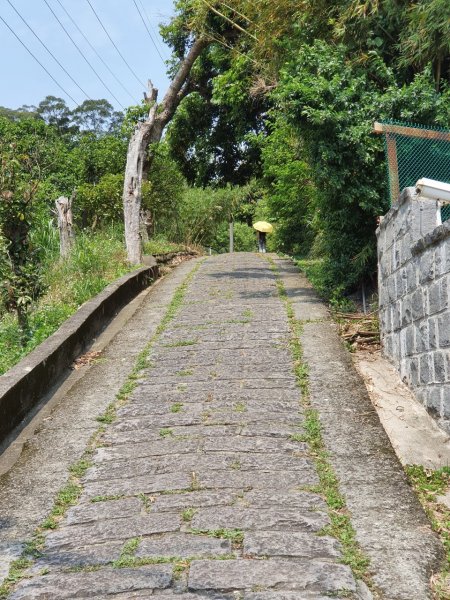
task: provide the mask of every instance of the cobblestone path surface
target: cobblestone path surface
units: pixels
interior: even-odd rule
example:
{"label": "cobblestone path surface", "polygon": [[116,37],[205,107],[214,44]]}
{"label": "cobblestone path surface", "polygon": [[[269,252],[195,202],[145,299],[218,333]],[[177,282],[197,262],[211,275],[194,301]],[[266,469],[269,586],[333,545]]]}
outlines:
{"label": "cobblestone path surface", "polygon": [[161,599],[177,595],[188,600],[204,598],[258,600],[325,600],[331,597],[366,598],[348,567],[342,564],[342,550],[335,539],[318,533],[328,524],[327,507],[319,495],[308,490],[319,481],[306,444],[291,437],[302,432],[303,415],[288,342],[290,333],[285,306],[278,296],[275,276],[265,258],[248,253],[207,258],[189,283],[180,308],[156,338],[150,354],[151,364],[113,423],[108,425],[83,481],[83,492],[76,506],[71,507],[57,529],[47,535],[43,554],[31,568],[30,577],[21,581],[10,594],[11,599],[60,600],[76,598]]}

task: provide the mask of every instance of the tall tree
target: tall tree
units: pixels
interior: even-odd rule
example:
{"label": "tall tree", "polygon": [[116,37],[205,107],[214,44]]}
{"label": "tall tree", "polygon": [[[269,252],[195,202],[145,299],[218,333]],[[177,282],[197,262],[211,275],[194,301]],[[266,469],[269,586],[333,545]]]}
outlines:
{"label": "tall tree", "polygon": [[71,113],[73,123],[82,131],[89,131],[98,134],[104,133],[113,130],[119,126],[123,118],[122,112],[115,111],[113,106],[105,99],[98,100],[86,100],[75,109]]}
{"label": "tall tree", "polygon": [[47,95],[39,104],[36,110],[38,114],[48,125],[52,125],[58,128],[62,132],[68,131],[70,127],[71,116],[71,112],[64,99],[50,95]]}
{"label": "tall tree", "polygon": [[147,153],[149,146],[160,141],[165,127],[173,116],[182,99],[192,90],[190,76],[192,68],[197,58],[209,43],[204,37],[200,36],[193,40],[192,44],[181,61],[166,94],[161,103],[157,103],[158,91],[149,81],[149,94],[145,96],[149,109],[146,120],[137,124],[129,143],[123,193],[125,236],[128,258],[130,264],[138,264],[142,261],[141,220],[142,183],[147,174],[151,164],[152,155]]}

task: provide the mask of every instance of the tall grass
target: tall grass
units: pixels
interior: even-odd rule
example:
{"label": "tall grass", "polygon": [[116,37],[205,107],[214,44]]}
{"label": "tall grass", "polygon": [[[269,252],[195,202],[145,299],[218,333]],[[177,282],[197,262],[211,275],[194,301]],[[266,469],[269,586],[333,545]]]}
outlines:
{"label": "tall grass", "polygon": [[123,244],[123,229],[115,225],[95,233],[82,232],[77,237],[75,246],[69,258],[63,262],[58,256],[59,242],[57,233],[49,223],[34,233],[34,244],[40,249],[44,275],[44,283],[47,291],[32,308],[29,315],[29,338],[25,347],[21,346],[18,326],[15,316],[11,314],[5,314],[0,317],[0,375],[9,369],[50,335],[72,314],[85,302],[101,291],[106,285],[132,269],[126,260],[126,255]]}

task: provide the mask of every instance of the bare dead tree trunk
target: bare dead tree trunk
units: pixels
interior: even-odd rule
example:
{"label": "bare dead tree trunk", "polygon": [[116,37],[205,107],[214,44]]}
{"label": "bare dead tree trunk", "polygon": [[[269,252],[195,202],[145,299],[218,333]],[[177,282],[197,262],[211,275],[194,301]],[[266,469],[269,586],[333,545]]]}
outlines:
{"label": "bare dead tree trunk", "polygon": [[165,127],[171,119],[181,101],[191,90],[189,77],[193,64],[202,51],[209,43],[205,40],[200,38],[195,40],[186,56],[181,62],[178,70],[162,102],[158,104],[157,100],[158,92],[149,80],[149,93],[145,97],[149,107],[149,113],[146,121],[138,123],[129,143],[127,155],[123,195],[125,236],[128,260],[131,264],[138,264],[142,262],[141,204],[142,194],[142,181],[146,177],[151,165],[151,157],[148,157],[147,152],[149,145],[160,141]]}
{"label": "bare dead tree trunk", "polygon": [[70,199],[62,196],[55,201],[58,218],[58,225],[60,237],[60,256],[66,259],[69,254],[72,247],[73,247],[75,238],[73,229],[72,204],[73,195]]}
{"label": "bare dead tree trunk", "polygon": [[143,209],[145,210],[141,210],[140,221],[141,238],[143,245],[149,241],[149,236],[151,235],[153,222],[151,211],[147,209]]}

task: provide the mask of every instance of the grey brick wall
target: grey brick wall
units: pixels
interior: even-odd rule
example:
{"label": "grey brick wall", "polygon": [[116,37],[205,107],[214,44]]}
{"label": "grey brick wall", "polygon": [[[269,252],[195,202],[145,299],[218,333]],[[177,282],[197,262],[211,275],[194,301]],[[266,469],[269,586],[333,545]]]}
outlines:
{"label": "grey brick wall", "polygon": [[410,385],[418,399],[446,431],[450,434],[450,307],[449,303],[450,283],[450,221],[440,225],[437,201],[417,198],[414,188],[406,188],[401,194],[398,201],[382,220],[377,231],[378,245],[378,270],[381,339],[384,353],[397,367],[403,380]]}

